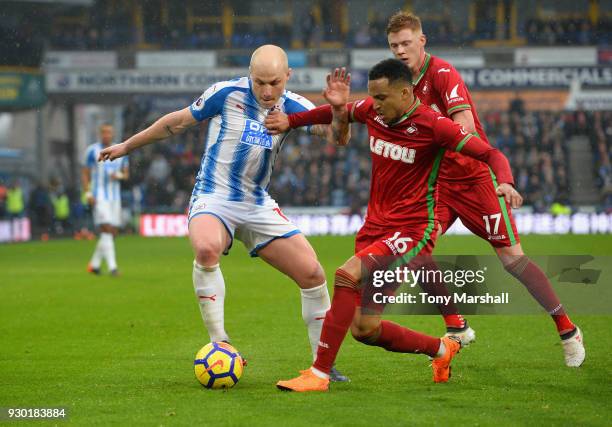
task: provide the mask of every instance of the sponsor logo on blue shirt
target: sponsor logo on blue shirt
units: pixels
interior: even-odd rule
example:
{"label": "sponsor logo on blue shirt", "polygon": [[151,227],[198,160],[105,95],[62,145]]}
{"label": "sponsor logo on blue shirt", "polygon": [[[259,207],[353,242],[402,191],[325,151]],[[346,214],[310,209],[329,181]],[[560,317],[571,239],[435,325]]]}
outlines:
{"label": "sponsor logo on blue shirt", "polygon": [[260,146],[266,149],[272,149],[272,135],[268,134],[266,129],[264,125],[257,121],[250,119],[246,119],[245,127],[242,133],[240,138],[240,142],[245,144],[252,145]]}

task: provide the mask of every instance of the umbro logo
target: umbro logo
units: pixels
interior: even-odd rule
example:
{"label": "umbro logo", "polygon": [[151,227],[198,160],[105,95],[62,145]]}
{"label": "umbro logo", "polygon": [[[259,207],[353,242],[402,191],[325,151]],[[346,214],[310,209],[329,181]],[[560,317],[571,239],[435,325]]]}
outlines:
{"label": "umbro logo", "polygon": [[439,73],[445,72],[450,73],[450,69],[448,68],[442,68],[438,70],[438,74]]}

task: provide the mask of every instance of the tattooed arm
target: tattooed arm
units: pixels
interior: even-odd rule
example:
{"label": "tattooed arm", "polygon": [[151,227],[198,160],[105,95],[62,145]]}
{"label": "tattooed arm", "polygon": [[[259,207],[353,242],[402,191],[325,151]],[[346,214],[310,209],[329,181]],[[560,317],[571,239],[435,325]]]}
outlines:
{"label": "tattooed arm", "polygon": [[159,119],[149,127],[119,144],[112,145],[101,151],[98,160],[112,160],[127,155],[133,150],[183,132],[194,125],[199,122],[193,116],[189,108],[185,108],[165,115]]}
{"label": "tattooed arm", "polygon": [[350,138],[350,133],[349,116],[347,107],[350,91],[350,73],[347,73],[345,68],[335,69],[333,73],[327,76],[327,86],[323,92],[323,95],[332,108],[332,121],[327,132],[327,141],[339,145],[347,145]]}
{"label": "tattooed arm", "polygon": [[321,137],[322,138],[326,138],[329,125],[318,124],[316,125],[312,125],[310,128],[310,134]]}
{"label": "tattooed arm", "polygon": [[[338,119],[335,115],[331,125],[312,125],[309,132],[312,134],[326,139],[328,143],[332,143],[338,145],[347,145],[350,139],[350,126],[348,122],[348,113],[346,116],[346,124],[339,116]],[[347,130],[342,130],[344,126],[346,126]]]}

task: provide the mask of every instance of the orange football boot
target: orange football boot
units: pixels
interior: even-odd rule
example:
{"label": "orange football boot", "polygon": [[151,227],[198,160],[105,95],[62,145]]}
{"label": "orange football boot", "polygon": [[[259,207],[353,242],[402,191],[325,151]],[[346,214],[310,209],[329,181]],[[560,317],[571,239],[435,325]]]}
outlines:
{"label": "orange football boot", "polygon": [[90,264],[88,264],[87,267],[87,272],[96,275],[100,275],[101,273],[101,272],[100,268],[95,268]]}
{"label": "orange football boot", "polygon": [[433,379],[435,383],[447,382],[451,376],[451,367],[450,365],[452,360],[459,351],[461,347],[461,345],[457,338],[452,336],[450,337],[444,337],[440,339],[444,343],[446,350],[444,355],[433,359],[432,363],[433,373]]}
{"label": "orange football boot", "polygon": [[324,379],[315,375],[310,368],[309,369],[300,371],[300,376],[290,380],[280,381],[277,384],[277,388],[284,391],[309,392],[307,391],[328,391],[329,385],[329,379]]}

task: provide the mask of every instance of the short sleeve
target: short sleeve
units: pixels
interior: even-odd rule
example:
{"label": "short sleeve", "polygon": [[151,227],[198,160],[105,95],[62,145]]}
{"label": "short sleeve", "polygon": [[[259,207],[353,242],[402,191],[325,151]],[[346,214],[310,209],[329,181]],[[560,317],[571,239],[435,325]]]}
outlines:
{"label": "short sleeve", "polygon": [[347,109],[348,107],[350,121],[355,122],[366,123],[367,115],[369,111],[372,107],[373,102],[372,98],[368,97],[368,98],[357,101],[347,104]]}
{"label": "short sleeve", "polygon": [[297,113],[310,110],[316,107],[312,102],[305,98],[299,95],[295,94],[291,92],[287,92],[285,98],[283,106],[286,114],[290,114]]}
{"label": "short sleeve", "polygon": [[232,91],[236,90],[233,85],[228,85],[229,82],[219,82],[209,88],[198,98],[191,104],[189,108],[194,118],[198,121],[202,121],[213,117],[217,115],[221,114],[225,100]]}
{"label": "short sleeve", "polygon": [[91,168],[91,167],[95,166],[96,160],[95,151],[94,149],[95,145],[91,145],[86,149],[85,154],[83,161],[83,166]]}
{"label": "short sleeve", "polygon": [[436,73],[437,88],[443,101],[446,110],[448,115],[449,116],[456,112],[471,109],[471,106],[469,102],[468,90],[459,72],[454,67],[450,66],[446,68],[440,68]]}

